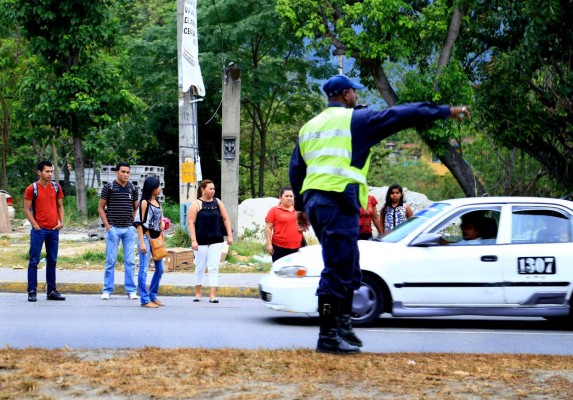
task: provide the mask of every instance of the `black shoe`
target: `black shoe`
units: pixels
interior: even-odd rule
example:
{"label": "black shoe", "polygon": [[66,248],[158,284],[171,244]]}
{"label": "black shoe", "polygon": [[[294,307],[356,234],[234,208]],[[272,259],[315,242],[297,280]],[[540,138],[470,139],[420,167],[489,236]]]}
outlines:
{"label": "black shoe", "polygon": [[362,352],[359,347],[350,344],[345,341],[338,336],[335,331],[331,334],[333,335],[325,336],[322,334],[320,335],[317,343],[316,352],[320,353],[324,353],[341,355],[345,355],[358,354]]}
{"label": "black shoe", "polygon": [[363,346],[363,342],[358,338],[353,330],[348,330],[339,328],[338,330],[338,334],[340,338],[349,344],[354,346],[361,347]]}
{"label": "black shoe", "polygon": [[47,300],[50,300],[63,301],[67,299],[61,295],[58,291],[54,290],[49,294],[47,296]]}
{"label": "black shoe", "polygon": [[340,300],[334,296],[322,295],[318,297],[319,307],[320,331],[316,348],[316,352],[343,355],[358,354],[361,352],[359,347],[349,344],[340,337],[337,332],[337,317],[340,307]]}
{"label": "black shoe", "polygon": [[340,338],[347,342],[347,343],[358,347],[362,347],[363,345],[362,341],[358,338],[353,329],[350,315],[345,314],[337,317],[337,332]]}
{"label": "black shoe", "polygon": [[36,302],[37,300],[37,295],[36,291],[32,290],[28,292],[28,301],[31,302]]}

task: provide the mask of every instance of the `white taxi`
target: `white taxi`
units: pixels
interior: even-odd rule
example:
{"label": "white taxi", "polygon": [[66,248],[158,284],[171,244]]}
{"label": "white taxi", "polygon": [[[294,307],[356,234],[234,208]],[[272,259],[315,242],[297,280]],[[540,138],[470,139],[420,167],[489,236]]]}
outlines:
{"label": "white taxi", "polygon": [[[469,315],[500,316],[532,316],[550,318],[571,318],[571,302],[573,283],[573,202],[557,199],[522,197],[484,197],[446,200],[434,203],[377,241],[359,241],[360,261],[363,276],[362,287],[355,291],[353,307],[354,325],[363,325],[374,321],[384,312],[396,317],[415,317]],[[298,252],[277,260],[269,273],[262,278],[259,285],[260,297],[268,308],[280,311],[308,313],[317,311],[317,298],[315,294],[323,267],[320,244],[303,248]],[[481,216],[479,240],[462,240],[461,219],[468,213]]]}

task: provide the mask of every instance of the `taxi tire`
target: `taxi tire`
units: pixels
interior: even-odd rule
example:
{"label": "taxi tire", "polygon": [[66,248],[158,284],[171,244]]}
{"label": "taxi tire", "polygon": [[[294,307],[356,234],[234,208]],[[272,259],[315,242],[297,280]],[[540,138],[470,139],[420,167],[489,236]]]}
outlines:
{"label": "taxi tire", "polygon": [[355,291],[353,304],[352,319],[353,326],[367,326],[378,320],[384,309],[386,298],[385,300],[384,292],[380,284],[376,278],[369,274],[364,274],[363,276],[361,288]]}

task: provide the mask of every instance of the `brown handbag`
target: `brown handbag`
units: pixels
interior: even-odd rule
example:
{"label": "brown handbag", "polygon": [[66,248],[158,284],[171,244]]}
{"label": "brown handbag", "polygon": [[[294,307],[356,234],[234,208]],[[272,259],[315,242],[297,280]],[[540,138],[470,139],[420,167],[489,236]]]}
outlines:
{"label": "brown handbag", "polygon": [[153,260],[157,261],[162,259],[166,257],[167,253],[164,240],[163,233],[161,233],[158,237],[154,239],[150,238],[149,239]]}

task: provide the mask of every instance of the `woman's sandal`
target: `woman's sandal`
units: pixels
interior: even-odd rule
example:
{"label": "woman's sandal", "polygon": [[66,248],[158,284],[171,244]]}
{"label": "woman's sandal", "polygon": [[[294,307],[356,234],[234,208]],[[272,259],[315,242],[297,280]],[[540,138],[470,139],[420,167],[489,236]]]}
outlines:
{"label": "woman's sandal", "polygon": [[196,298],[192,301],[195,302],[200,302],[200,298]]}
{"label": "woman's sandal", "polygon": [[209,302],[212,303],[219,303],[219,300],[217,299],[210,299]]}

